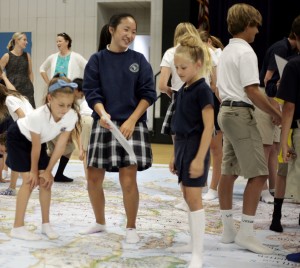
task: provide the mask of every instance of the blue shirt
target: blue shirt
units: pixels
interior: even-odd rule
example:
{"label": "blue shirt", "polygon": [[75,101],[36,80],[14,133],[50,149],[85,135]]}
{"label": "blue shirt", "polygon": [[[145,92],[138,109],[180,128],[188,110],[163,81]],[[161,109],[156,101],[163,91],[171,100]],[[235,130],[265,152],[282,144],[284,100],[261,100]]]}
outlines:
{"label": "blue shirt", "polygon": [[68,73],[68,67],[70,59],[70,54],[64,57],[58,56],[56,64],[55,73],[55,74],[60,73],[65,74],[67,77]]}
{"label": "blue shirt", "polygon": [[[98,102],[103,104],[107,113],[111,115],[111,120],[121,121],[122,122],[128,119],[142,99],[148,101],[150,105],[156,100],[156,91],[154,85],[154,80],[152,68],[145,58],[141,53],[129,49],[125,52],[117,53],[105,49],[92,55],[86,66],[84,74],[83,89],[88,105],[93,109]],[[99,119],[99,115],[94,111],[92,115],[95,120]],[[139,121],[146,121],[146,112],[141,117]]]}
{"label": "blue shirt", "polygon": [[202,116],[202,110],[205,106],[210,105],[214,106],[214,100],[212,91],[210,87],[206,83],[204,78],[201,78],[186,88],[184,84],[177,94],[175,102],[175,112],[172,118],[172,130],[175,134],[186,135],[202,134],[204,127]]}

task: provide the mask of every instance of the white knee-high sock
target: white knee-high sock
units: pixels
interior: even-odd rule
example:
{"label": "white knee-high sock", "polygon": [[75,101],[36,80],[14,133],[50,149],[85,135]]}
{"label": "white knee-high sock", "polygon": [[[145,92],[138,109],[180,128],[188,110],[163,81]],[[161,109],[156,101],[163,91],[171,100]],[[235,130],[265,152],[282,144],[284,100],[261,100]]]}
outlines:
{"label": "white knee-high sock", "polygon": [[222,243],[233,243],[236,235],[237,233],[236,229],[234,225],[233,216],[232,210],[220,210],[221,216],[222,217],[223,229],[221,240]]}
{"label": "white knee-high sock", "polygon": [[192,256],[191,261],[189,265],[189,268],[202,268],[203,260],[203,244],[205,229],[205,214],[204,209],[201,209],[201,210],[190,212],[191,227],[192,249]]}

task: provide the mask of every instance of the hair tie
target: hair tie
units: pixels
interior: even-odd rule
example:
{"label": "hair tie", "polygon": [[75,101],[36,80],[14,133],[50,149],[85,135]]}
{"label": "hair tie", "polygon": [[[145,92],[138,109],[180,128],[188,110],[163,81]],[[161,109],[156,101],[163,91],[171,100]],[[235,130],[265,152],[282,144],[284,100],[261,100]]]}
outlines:
{"label": "hair tie", "polygon": [[49,93],[55,91],[55,90],[67,87],[69,87],[74,90],[74,89],[78,88],[78,85],[77,84],[73,82],[69,83],[61,79],[58,79],[56,83],[52,84],[48,89],[48,91]]}

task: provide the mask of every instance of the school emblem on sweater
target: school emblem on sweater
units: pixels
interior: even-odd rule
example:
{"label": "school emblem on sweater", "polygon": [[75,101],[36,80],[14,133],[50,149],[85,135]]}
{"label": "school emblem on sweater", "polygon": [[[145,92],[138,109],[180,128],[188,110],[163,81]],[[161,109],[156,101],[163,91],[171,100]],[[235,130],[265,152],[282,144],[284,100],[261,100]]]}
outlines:
{"label": "school emblem on sweater", "polygon": [[129,68],[130,71],[134,73],[138,72],[139,70],[139,65],[137,63],[133,63]]}
{"label": "school emblem on sweater", "polygon": [[66,127],[62,127],[60,130],[60,132],[62,132],[66,131]]}

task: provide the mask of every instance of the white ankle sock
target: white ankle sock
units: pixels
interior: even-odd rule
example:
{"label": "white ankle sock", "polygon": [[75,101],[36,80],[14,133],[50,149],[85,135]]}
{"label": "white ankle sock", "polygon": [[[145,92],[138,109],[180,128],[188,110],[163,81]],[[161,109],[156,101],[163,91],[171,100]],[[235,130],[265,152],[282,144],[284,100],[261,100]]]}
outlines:
{"label": "white ankle sock", "polygon": [[104,231],[106,230],[106,225],[102,225],[102,224],[95,223],[94,225],[86,229],[79,232],[79,233],[84,235],[89,234],[91,234]]}
{"label": "white ankle sock", "polygon": [[259,254],[272,254],[273,250],[268,247],[264,246],[255,236],[255,234],[253,228],[254,220],[255,216],[251,216],[243,214],[242,216],[242,220],[240,225],[240,229],[238,233],[235,238],[235,243],[240,246],[253,252]]}
{"label": "white ankle sock", "polygon": [[22,227],[12,228],[12,229],[10,233],[10,236],[14,238],[25,240],[29,240],[33,241],[35,240],[39,240],[42,238],[38,235],[28,231],[25,226],[20,226]]}
{"label": "white ankle sock", "polygon": [[214,199],[218,198],[218,191],[214,190],[210,188],[206,194],[204,195],[203,195],[202,199],[208,201],[214,200]]}
{"label": "white ankle sock", "polygon": [[126,237],[125,239],[126,243],[133,244],[140,242],[138,241],[140,240],[135,228],[126,228]]}
{"label": "white ankle sock", "polygon": [[220,210],[222,218],[223,228],[221,242],[226,244],[235,242],[234,241],[234,239],[237,233],[237,231],[234,225],[232,210]]}
{"label": "white ankle sock", "polygon": [[50,239],[57,239],[59,236],[52,228],[50,224],[51,223],[46,223],[42,224],[42,234],[48,235],[46,236]]}

